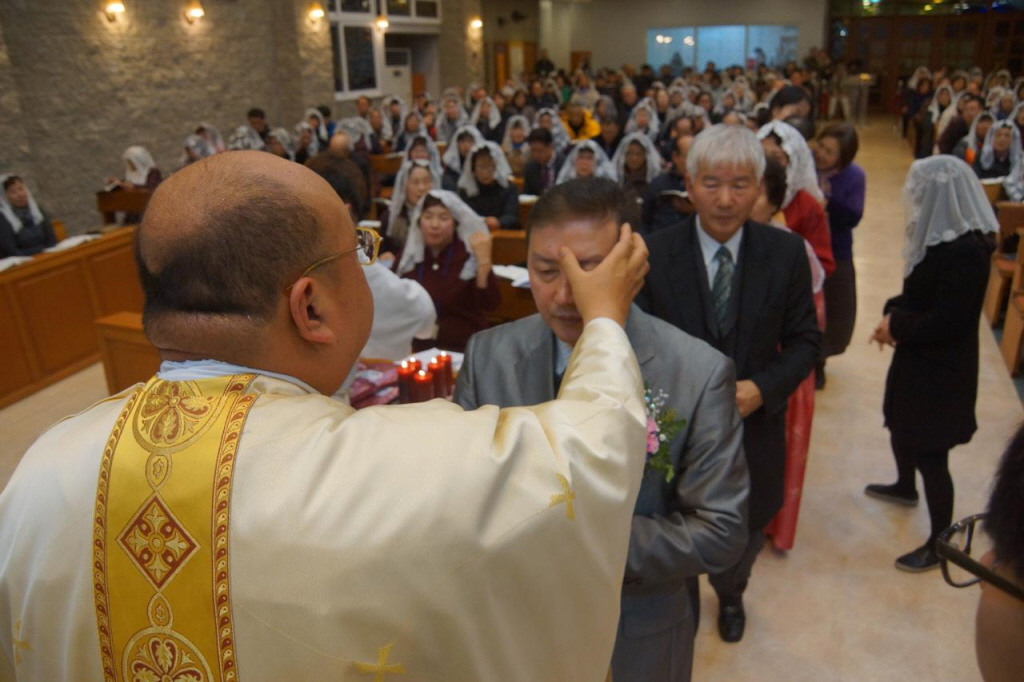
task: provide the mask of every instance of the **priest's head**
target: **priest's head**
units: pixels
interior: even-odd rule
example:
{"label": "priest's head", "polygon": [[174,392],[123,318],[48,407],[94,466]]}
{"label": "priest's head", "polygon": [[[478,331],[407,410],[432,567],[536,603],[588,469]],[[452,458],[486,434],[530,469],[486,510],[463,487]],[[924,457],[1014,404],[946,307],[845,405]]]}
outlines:
{"label": "priest's head", "polygon": [[373,312],[372,298],[359,262],[357,235],[348,211],[328,183],[304,166],[259,151],[219,153],[182,169],[163,182],[152,197],[137,236],[137,261],[145,299],[143,320],[146,334],[165,360],[214,359],[297,377],[327,395],[339,388],[368,338]]}
{"label": "priest's head", "polygon": [[531,289],[538,311],[559,340],[574,346],[583,331],[583,319],[575,303],[571,286],[565,273],[560,266],[560,248],[565,247],[572,251],[583,270],[591,270],[601,263],[618,241],[621,229],[630,214],[631,203],[616,182],[606,178],[589,177],[566,182],[549,189],[532,208],[528,225],[528,266]]}

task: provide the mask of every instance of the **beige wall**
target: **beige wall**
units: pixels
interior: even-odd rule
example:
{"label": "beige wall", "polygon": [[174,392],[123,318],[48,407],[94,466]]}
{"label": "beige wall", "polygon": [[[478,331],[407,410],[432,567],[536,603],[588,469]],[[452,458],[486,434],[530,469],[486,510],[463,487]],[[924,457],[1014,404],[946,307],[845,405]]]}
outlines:
{"label": "beige wall", "polygon": [[[148,147],[165,175],[177,168],[185,136],[202,120],[214,124],[226,138],[233,128],[245,122],[245,112],[254,105],[264,108],[271,125],[292,128],[307,107],[326,103],[340,115],[353,105],[335,102],[328,21],[313,22],[306,16],[309,0],[212,0],[204,3],[207,17],[189,26],[182,17],[185,0],[124,0],[128,11],[112,23],[103,16],[99,0],[62,0],[58,2],[0,0],[0,165],[0,171],[21,173],[45,210],[66,222],[72,234],[99,226],[94,197],[106,176],[122,174],[122,150],[135,143]],[[441,83],[464,83],[483,74],[482,36],[468,29],[469,16],[480,15],[480,0],[444,0],[441,34]]]}

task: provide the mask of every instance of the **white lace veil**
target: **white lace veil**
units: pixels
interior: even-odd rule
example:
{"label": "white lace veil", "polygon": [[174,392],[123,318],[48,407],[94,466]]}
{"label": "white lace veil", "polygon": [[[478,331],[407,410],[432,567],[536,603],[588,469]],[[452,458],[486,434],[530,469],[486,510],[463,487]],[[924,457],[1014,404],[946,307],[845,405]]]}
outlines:
{"label": "white lace veil", "polygon": [[657,138],[660,128],[660,120],[656,108],[649,98],[643,98],[632,110],[624,130],[626,134],[632,133],[638,131],[638,125],[636,121],[636,116],[639,110],[644,109],[649,113],[649,121],[647,135],[653,140]]}
{"label": "white lace veil", "polygon": [[533,124],[534,128],[543,127],[540,123],[541,118],[545,115],[551,116],[552,125],[550,132],[552,133],[554,145],[556,152],[561,152],[572,143],[570,136],[563,123],[557,109],[549,107],[545,107],[538,110],[535,114]]}
{"label": "white lace veil", "polygon": [[661,156],[656,147],[647,135],[640,132],[635,132],[627,135],[620,142],[611,161],[621,183],[625,178],[625,162],[629,145],[635,142],[644,148],[646,169],[646,178],[648,182],[661,173]]}
{"label": "white lace veil", "polygon": [[975,230],[988,233],[998,232],[998,222],[981,184],[971,167],[960,159],[950,155],[939,155],[917,160],[911,165],[903,190],[903,195],[906,217],[905,242],[903,252],[905,263],[904,277],[909,277],[915,267],[923,260],[927,248],[942,243],[953,241],[967,232]]}
{"label": "white lace veil", "polygon": [[[155,162],[148,150],[141,146],[135,145],[126,149],[123,155],[123,160],[125,163],[125,180],[137,186],[145,186],[147,183],[148,174],[155,166]],[[135,168],[133,171],[128,166],[128,161],[131,161]]]}
{"label": "white lace veil", "polygon": [[482,104],[487,101],[490,105],[490,112],[488,118],[488,124],[493,129],[498,127],[501,122],[501,115],[495,102],[491,97],[487,96],[482,98],[477,102],[469,119],[469,123],[474,126],[478,125],[480,117],[480,112]]}
{"label": "white lace veil", "polygon": [[799,190],[804,189],[820,202],[824,202],[824,197],[819,185],[813,156],[805,140],[798,130],[781,120],[774,120],[761,127],[757,134],[757,139],[762,140],[774,133],[781,141],[780,145],[790,160],[786,168],[787,188],[783,208],[789,205]]}
{"label": "white lace veil", "polygon": [[[436,116],[437,126],[437,132],[439,140],[450,144],[457,130],[466,125],[469,121],[469,117],[460,98],[455,94],[445,94]],[[457,120],[453,123],[449,121],[445,112],[445,106],[448,101],[454,101],[458,106]]]}
{"label": "white lace veil", "polygon": [[462,167],[458,146],[458,139],[464,133],[470,134],[474,140],[474,147],[478,144],[483,142],[484,140],[482,135],[475,125],[466,124],[457,129],[450,140],[442,157],[443,167],[453,170],[461,175]]}
{"label": "white lace veil", "polygon": [[594,176],[617,180],[615,169],[607,155],[594,141],[588,139],[574,143],[561,168],[556,179],[556,185],[576,178],[575,162],[580,150],[587,149],[593,151],[595,158],[595,167]]}
{"label": "white lace veil", "polygon": [[[11,226],[15,234],[19,233],[24,227],[22,222],[17,216],[5,192],[0,192],[0,212]],[[28,199],[28,205],[33,221],[37,224],[43,220],[43,215],[33,195],[25,184],[25,189]],[[18,177],[24,185],[24,180],[15,174],[4,174],[0,176],[0,187],[12,176]]]}
{"label": "white lace veil", "polygon": [[460,177],[457,184],[458,189],[462,190],[469,198],[479,195],[480,190],[472,168],[472,162],[475,155],[480,151],[484,149],[488,150],[495,164],[495,180],[501,187],[508,187],[509,179],[512,175],[512,170],[503,151],[495,142],[486,141],[475,144],[465,159]]}
{"label": "white lace veil", "polygon": [[516,114],[510,117],[506,123],[502,144],[503,150],[508,149],[512,146],[511,133],[512,129],[516,127],[521,127],[524,132],[524,144],[527,144],[526,139],[529,135],[532,129],[529,121],[525,116]]}
{"label": "white lace veil", "polygon": [[982,111],[975,118],[971,125],[967,138],[967,148],[976,152],[980,151],[978,148],[976,131],[978,123],[984,118],[993,122],[993,125],[989,132],[995,127],[995,118],[989,111]]}
{"label": "white lace veil", "polygon": [[409,176],[414,167],[426,168],[431,173],[431,183],[433,188],[441,188],[441,174],[432,167],[430,163],[422,160],[415,161],[406,159],[402,164],[396,177],[388,207],[388,222],[386,235],[401,238],[402,235],[395,235],[394,230],[396,220],[401,213],[406,201],[406,194]]}
{"label": "white lace veil", "polygon": [[489,232],[484,219],[476,213],[455,193],[447,190],[436,189],[430,191],[421,199],[412,213],[408,235],[398,268],[398,274],[404,274],[412,270],[424,260],[425,244],[418,224],[427,196],[432,196],[440,200],[451,213],[456,223],[455,237],[462,240],[466,245],[469,257],[458,277],[462,280],[469,280],[476,275],[477,261],[469,244],[469,236],[476,232]]}

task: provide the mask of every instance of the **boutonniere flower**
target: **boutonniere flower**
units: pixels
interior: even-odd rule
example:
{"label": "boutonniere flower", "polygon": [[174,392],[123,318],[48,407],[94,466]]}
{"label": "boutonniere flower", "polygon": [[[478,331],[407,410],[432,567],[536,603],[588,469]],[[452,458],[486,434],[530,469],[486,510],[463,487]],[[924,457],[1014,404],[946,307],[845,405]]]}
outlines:
{"label": "boutonniere flower", "polygon": [[644,400],[647,417],[647,455],[645,471],[655,470],[663,475],[667,483],[672,482],[676,472],[672,461],[670,446],[673,439],[686,425],[686,420],[678,418],[674,409],[665,409],[668,398],[666,391],[653,389],[646,387]]}

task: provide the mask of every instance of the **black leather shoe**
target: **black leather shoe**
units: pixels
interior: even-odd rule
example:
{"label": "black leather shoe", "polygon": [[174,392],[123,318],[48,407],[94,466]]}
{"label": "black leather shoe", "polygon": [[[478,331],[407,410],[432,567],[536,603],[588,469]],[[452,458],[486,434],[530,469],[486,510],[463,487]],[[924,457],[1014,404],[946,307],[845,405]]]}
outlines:
{"label": "black leather shoe", "polygon": [[742,601],[733,605],[721,605],[718,623],[718,627],[721,638],[725,642],[733,643],[741,641],[744,633],[746,617]]}
{"label": "black leather shoe", "polygon": [[868,484],[864,491],[867,496],[884,501],[904,506],[913,507],[918,506],[918,494],[915,492],[909,495],[897,489],[896,485]]}
{"label": "black leather shoe", "polygon": [[895,564],[896,568],[904,571],[917,573],[927,571],[939,567],[940,560],[932,544],[925,543],[925,545],[896,559]]}

